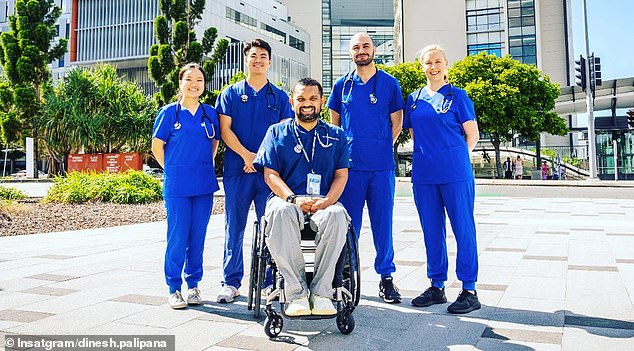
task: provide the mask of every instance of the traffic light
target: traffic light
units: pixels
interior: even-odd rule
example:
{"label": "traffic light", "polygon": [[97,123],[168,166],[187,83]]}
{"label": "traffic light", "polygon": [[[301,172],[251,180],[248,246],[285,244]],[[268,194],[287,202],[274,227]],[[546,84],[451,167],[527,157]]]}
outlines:
{"label": "traffic light", "polygon": [[576,85],[581,87],[583,91],[585,91],[587,86],[586,79],[586,59],[581,55],[580,55],[578,60],[575,60],[575,72],[576,70],[575,77],[576,77],[575,82]]}
{"label": "traffic light", "polygon": [[594,94],[596,86],[602,86],[601,71],[600,57],[595,57],[593,53],[589,62],[590,74],[590,82],[593,95]]}

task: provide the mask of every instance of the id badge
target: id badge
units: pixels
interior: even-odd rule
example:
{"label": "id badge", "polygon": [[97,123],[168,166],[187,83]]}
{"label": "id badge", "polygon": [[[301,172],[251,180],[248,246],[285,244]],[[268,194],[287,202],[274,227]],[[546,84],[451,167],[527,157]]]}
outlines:
{"label": "id badge", "polygon": [[320,195],[321,175],[312,173],[308,173],[307,176],[307,194],[310,195]]}

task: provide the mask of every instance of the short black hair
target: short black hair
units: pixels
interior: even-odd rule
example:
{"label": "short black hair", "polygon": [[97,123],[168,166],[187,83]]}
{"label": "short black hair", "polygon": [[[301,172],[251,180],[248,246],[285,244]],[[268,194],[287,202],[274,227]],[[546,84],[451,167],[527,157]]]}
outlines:
{"label": "short black hair", "polygon": [[[307,77],[299,80],[295,86],[300,86],[300,85],[305,87],[310,86],[315,86],[318,88],[320,96],[323,97],[323,88],[321,84],[315,79]],[[295,92],[295,88],[292,89],[292,93],[291,95],[293,96]]]}
{"label": "short black hair", "polygon": [[259,39],[254,39],[253,41],[249,42],[246,43],[243,48],[243,53],[245,57],[253,47],[258,47],[267,50],[269,58],[270,60],[271,58],[271,47],[267,42],[263,40],[258,38]]}

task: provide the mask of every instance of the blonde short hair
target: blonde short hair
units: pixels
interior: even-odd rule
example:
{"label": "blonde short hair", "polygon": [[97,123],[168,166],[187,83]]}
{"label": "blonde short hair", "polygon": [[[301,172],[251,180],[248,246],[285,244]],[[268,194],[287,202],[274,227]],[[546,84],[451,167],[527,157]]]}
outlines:
{"label": "blonde short hair", "polygon": [[425,54],[432,51],[437,51],[441,52],[446,62],[448,63],[447,57],[445,49],[441,46],[437,44],[432,44],[427,46],[422,49],[417,53],[417,57],[420,63],[422,63]]}

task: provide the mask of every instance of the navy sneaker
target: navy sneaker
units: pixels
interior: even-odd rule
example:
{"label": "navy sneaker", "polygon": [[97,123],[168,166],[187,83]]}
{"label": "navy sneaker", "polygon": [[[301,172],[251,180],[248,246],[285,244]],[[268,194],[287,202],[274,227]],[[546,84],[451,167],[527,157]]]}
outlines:
{"label": "navy sneaker", "polygon": [[477,296],[477,292],[472,293],[466,290],[462,290],[455,302],[449,305],[447,309],[449,313],[458,314],[464,314],[481,308],[481,305]]}
{"label": "navy sneaker", "polygon": [[430,306],[434,304],[439,304],[446,303],[447,301],[444,288],[441,289],[436,287],[430,287],[411,301],[412,305],[419,307],[426,307]]}
{"label": "navy sneaker", "polygon": [[383,298],[384,302],[389,303],[401,303],[401,296],[399,292],[397,287],[395,286],[393,281],[393,277],[389,276],[381,279],[381,282],[379,286],[379,297]]}

